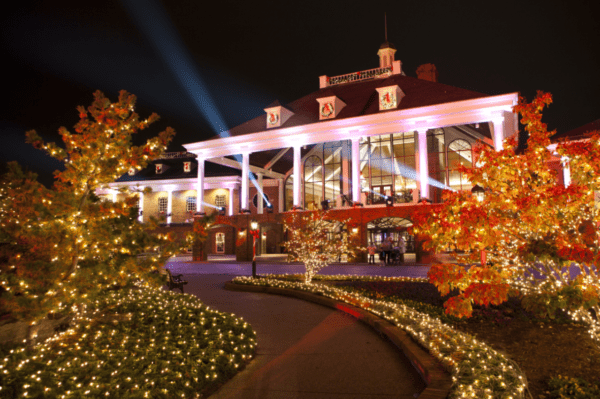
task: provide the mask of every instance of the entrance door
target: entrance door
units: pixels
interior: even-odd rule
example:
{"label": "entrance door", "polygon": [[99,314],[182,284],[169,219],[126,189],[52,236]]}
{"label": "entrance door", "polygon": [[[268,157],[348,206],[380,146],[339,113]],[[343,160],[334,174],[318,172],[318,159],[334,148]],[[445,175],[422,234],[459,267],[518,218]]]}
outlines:
{"label": "entrance door", "polygon": [[225,234],[221,232],[217,232],[215,236],[216,247],[216,251],[214,251],[218,254],[222,254],[224,253],[225,245]]}

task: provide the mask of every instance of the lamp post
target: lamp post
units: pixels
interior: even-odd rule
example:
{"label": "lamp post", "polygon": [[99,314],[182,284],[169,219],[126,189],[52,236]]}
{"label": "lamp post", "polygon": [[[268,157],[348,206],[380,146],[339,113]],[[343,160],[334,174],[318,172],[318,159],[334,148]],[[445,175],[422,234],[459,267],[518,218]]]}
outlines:
{"label": "lamp post", "polygon": [[250,224],[250,233],[252,234],[253,238],[253,250],[252,271],[252,277],[256,279],[256,240],[259,234],[258,227],[258,223],[256,220],[252,220]]}
{"label": "lamp post", "polygon": [[485,196],[485,190],[481,187],[479,185],[475,185],[472,189],[471,191],[474,196],[476,197],[479,202],[482,202]]}

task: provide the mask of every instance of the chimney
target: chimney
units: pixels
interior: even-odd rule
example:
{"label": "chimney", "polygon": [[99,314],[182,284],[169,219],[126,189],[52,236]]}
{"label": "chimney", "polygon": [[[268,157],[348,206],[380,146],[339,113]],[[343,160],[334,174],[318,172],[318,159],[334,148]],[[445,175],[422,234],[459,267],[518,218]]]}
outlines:
{"label": "chimney", "polygon": [[420,66],[419,66],[416,71],[417,77],[420,79],[429,81],[434,82],[438,82],[438,73],[437,69],[434,64],[424,64]]}

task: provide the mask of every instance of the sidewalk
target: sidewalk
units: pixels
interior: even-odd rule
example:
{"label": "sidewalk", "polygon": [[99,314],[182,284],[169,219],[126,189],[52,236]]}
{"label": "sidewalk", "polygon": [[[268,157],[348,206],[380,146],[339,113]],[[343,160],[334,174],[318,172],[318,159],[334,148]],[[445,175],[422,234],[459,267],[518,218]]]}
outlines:
{"label": "sidewalk", "polygon": [[[369,265],[366,263],[343,263],[339,264],[332,264],[320,270],[318,274],[329,275],[359,275],[397,277],[421,277],[426,278],[429,269],[429,265],[414,264],[414,265],[393,266]],[[252,269],[251,262],[236,262],[233,260],[226,260],[215,262],[200,262],[182,261],[178,259],[171,259],[166,263],[173,273],[181,273],[185,275],[198,274],[216,274],[234,276],[248,276],[252,274]],[[296,263],[277,263],[273,261],[266,262],[258,258],[257,263],[257,274],[301,274],[305,272],[304,264]]]}
{"label": "sidewalk", "polygon": [[258,293],[225,291],[222,286],[231,279],[231,275],[219,273],[219,265],[211,264],[214,273],[184,273],[187,280],[186,292],[196,295],[209,306],[224,312],[234,313],[252,325],[258,336],[258,346],[255,358],[247,367],[212,395],[212,399],[240,398],[245,399],[264,398],[269,399],[290,398],[322,399],[415,398],[424,389],[425,385],[411,364],[392,343],[378,335],[374,330],[356,319],[341,312],[299,299]]}

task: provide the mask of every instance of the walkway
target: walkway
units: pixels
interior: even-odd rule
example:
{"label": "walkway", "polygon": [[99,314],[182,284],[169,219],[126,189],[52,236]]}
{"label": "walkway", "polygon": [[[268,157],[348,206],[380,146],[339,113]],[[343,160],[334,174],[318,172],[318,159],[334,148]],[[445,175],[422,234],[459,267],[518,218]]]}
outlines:
{"label": "walkway", "polygon": [[[366,275],[373,276],[377,275],[391,277],[397,276],[414,277],[427,277],[428,265],[390,266],[369,265],[365,263],[333,264],[322,269],[318,274],[329,275]],[[236,262],[233,260],[206,263],[182,261],[174,259],[166,263],[167,265],[174,273],[181,273],[185,275],[194,274],[217,274],[233,276],[248,276],[252,274],[251,262]],[[300,274],[305,272],[304,266],[300,264],[295,264],[279,263],[271,261],[261,261],[260,258],[257,262],[257,274]]]}
{"label": "walkway", "polygon": [[[424,388],[424,384],[412,366],[393,344],[376,334],[372,329],[353,318],[342,313],[319,305],[292,298],[258,293],[224,291],[223,284],[237,274],[249,275],[250,264],[236,264],[230,263],[214,264],[172,262],[169,267],[184,274],[189,283],[185,291],[197,296],[210,307],[242,317],[253,326],[258,336],[258,346],[255,358],[248,366],[213,395],[211,399],[297,398],[318,399],[415,398]],[[259,272],[299,273],[295,265],[259,265]],[[368,266],[336,266],[354,274]],[[337,274],[341,270],[331,266],[330,274]],[[395,274],[394,268],[378,268]]]}

